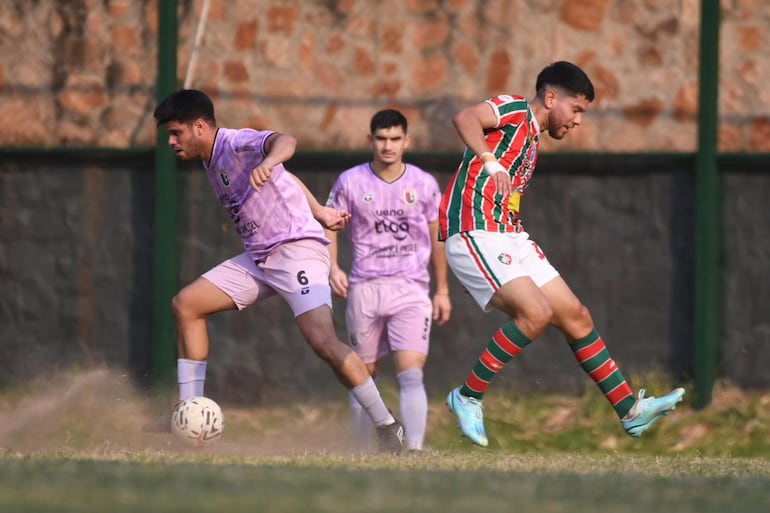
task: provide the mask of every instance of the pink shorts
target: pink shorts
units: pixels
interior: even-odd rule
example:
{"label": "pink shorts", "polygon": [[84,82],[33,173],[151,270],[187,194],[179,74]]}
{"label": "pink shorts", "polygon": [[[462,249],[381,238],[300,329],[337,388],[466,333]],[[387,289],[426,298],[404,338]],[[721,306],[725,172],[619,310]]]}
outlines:
{"label": "pink shorts", "polygon": [[352,346],[367,365],[380,359],[392,351],[414,351],[427,355],[429,347],[429,339],[432,320],[432,303],[422,284],[417,284],[401,278],[378,278],[367,282],[351,284],[348,293],[346,312],[346,321],[349,339]]}
{"label": "pink shorts", "polygon": [[203,274],[202,277],[214,284],[232,299],[239,310],[272,296],[277,293],[290,305],[295,317],[325,304],[332,308],[331,291],[328,280],[330,262],[327,248],[320,242],[308,239],[303,239],[282,244],[263,261],[257,264],[245,253],[225,261]]}

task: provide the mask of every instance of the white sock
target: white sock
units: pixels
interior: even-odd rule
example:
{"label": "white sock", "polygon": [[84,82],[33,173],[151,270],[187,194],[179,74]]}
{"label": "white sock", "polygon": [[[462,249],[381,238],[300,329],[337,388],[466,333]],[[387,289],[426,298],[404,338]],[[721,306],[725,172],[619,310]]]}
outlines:
{"label": "white sock", "polygon": [[422,450],[427,421],[428,402],[423,380],[423,371],[419,369],[409,369],[397,374],[397,378],[400,386],[400,405],[401,421],[404,426],[406,441],[406,448],[416,450]]}
{"label": "white sock", "polygon": [[206,361],[198,361],[181,358],[177,360],[177,375],[179,387],[179,400],[182,401],[194,397],[204,396],[204,387],[207,363]]}
{"label": "white sock", "polygon": [[373,436],[374,430],[374,425],[372,421],[366,413],[361,405],[353,394],[349,392],[349,402],[351,414],[351,423],[353,432],[359,447],[362,451],[368,451],[372,449]]}
{"label": "white sock", "polygon": [[364,383],[351,389],[350,392],[360,404],[374,424],[375,426],[379,426],[392,424],[395,420],[386,407],[377,388],[373,380],[370,376]]}

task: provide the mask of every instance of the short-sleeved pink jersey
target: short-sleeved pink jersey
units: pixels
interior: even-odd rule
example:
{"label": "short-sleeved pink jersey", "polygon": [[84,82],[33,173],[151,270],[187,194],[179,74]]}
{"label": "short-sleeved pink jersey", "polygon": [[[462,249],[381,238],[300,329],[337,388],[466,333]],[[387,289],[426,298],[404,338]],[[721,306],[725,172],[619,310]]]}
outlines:
{"label": "short-sleeved pink jersey", "polygon": [[352,168],[342,173],[335,182],[326,205],[350,213],[351,219],[347,229],[353,250],[353,263],[349,277],[351,284],[379,277],[399,276],[423,285],[427,292],[430,278],[428,267],[432,246],[428,224],[437,220],[440,190],[434,177],[416,166],[405,164],[405,173],[392,183],[385,182],[375,174],[368,162]]}
{"label": "short-sleeved pink jersey", "polygon": [[211,159],[208,165],[204,164],[209,180],[221,204],[230,215],[246,251],[254,261],[261,261],[283,242],[302,239],[315,239],[328,244],[322,227],[313,217],[304,192],[292,176],[280,165],[274,166],[270,179],[257,193],[249,183],[250,172],[265,158],[265,141],[274,132],[249,129],[231,129],[219,128],[216,135]]}

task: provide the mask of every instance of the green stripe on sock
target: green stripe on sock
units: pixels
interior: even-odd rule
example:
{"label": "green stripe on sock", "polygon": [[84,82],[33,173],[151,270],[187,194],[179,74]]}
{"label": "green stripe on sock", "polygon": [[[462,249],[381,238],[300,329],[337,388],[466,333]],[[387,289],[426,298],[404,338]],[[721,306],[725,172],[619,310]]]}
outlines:
{"label": "green stripe on sock", "polygon": [[589,373],[594,371],[610,359],[609,353],[606,348],[601,350],[598,354],[580,364],[580,365],[585,371]]}
{"label": "green stripe on sock", "polygon": [[523,349],[532,342],[527,336],[522,333],[513,321],[509,322],[501,328],[502,332],[515,344],[522,349]]}
{"label": "green stripe on sock", "polygon": [[586,336],[571,343],[570,345],[574,353],[575,352],[588,346],[593,343],[600,338],[600,337],[596,329],[592,329],[592,331]]}
{"label": "green stripe on sock", "polygon": [[[522,350],[532,341],[520,331],[512,320],[498,330],[517,346]],[[505,351],[496,341],[494,335],[489,341],[486,348],[496,359],[500,361],[503,365],[510,361],[513,356]],[[485,366],[482,361],[480,356],[473,368],[473,373],[480,379],[488,383],[492,380],[496,373]],[[460,391],[461,394],[468,397],[473,397],[480,400],[483,396],[483,392],[479,393],[471,389],[464,383]]]}
{"label": "green stripe on sock", "polygon": [[621,419],[624,418],[634,405],[636,401],[635,397],[632,394],[624,399],[615,406],[615,410]]}
{"label": "green stripe on sock", "polygon": [[599,388],[605,395],[612,390],[625,381],[622,375],[619,371],[615,371],[603,381],[598,384]]}

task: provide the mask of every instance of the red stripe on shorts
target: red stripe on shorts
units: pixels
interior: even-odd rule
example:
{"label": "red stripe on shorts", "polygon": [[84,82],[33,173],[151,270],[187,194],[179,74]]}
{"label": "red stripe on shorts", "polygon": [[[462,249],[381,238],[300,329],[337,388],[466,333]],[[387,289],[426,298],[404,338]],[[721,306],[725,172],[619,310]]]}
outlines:
{"label": "red stripe on shorts", "polygon": [[490,285],[494,291],[497,291],[499,287],[497,285],[494,279],[490,276],[481,260],[478,255],[474,250],[473,243],[472,245],[467,234],[463,232],[461,236],[465,243],[468,249],[469,253],[473,259],[481,273],[485,279]]}

